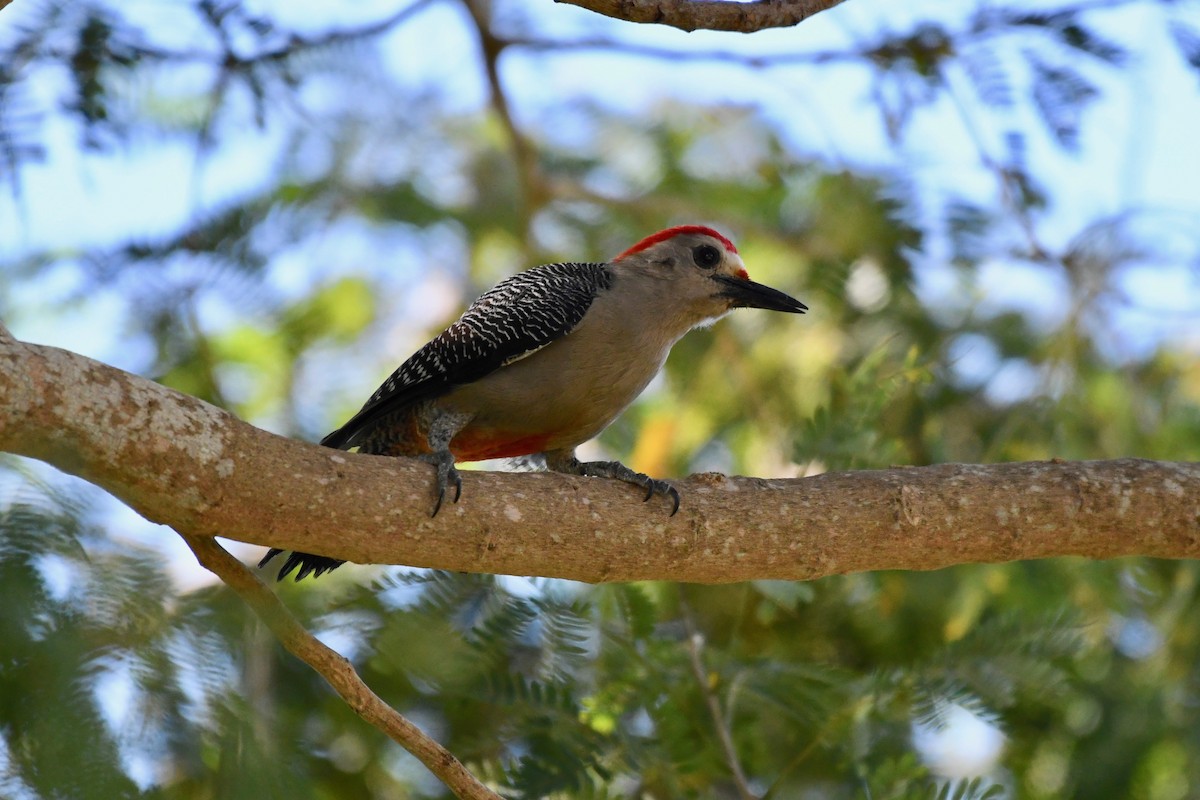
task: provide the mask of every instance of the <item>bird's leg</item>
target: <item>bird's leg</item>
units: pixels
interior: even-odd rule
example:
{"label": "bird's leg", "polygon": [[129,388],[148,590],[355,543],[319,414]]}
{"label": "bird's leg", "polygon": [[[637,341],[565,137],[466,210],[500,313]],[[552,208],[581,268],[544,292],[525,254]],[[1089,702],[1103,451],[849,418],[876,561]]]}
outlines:
{"label": "bird's leg", "polygon": [[673,504],[671,516],[675,515],[680,505],[680,494],[669,482],[652,478],[642,473],[637,472],[617,461],[580,462],[575,456],[573,450],[559,450],[543,453],[547,468],[553,471],[584,476],[610,478],[633,484],[647,490],[643,502],[647,501],[656,493],[672,499]]}
{"label": "bird's leg", "polygon": [[473,415],[430,409],[428,420],[426,437],[432,452],[418,455],[417,459],[436,466],[436,487],[437,499],[430,517],[435,517],[440,509],[448,486],[453,483],[455,490],[453,502],[457,503],[461,496],[462,480],[455,466],[455,459],[449,448],[450,442],[458,432],[470,422]]}

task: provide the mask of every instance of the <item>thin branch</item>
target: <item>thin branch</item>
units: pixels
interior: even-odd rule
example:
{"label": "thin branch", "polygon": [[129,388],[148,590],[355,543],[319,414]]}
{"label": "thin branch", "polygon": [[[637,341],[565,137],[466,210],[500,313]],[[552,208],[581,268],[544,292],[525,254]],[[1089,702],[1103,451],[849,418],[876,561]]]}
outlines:
{"label": "thin branch", "polygon": [[274,50],[260,53],[246,60],[286,59],[301,50],[319,49],[379,36],[407,21],[433,4],[436,0],[417,0],[384,18],[355,28],[343,29],[336,29],[314,37],[305,37],[293,34],[288,44]]}
{"label": "thin branch", "polygon": [[554,0],[578,6],[609,17],[635,23],[654,23],[668,25],[688,32],[700,29],[748,33],[773,27],[791,27],[816,14],[840,4],[843,0],[756,0],[752,2],[731,2],[727,0]]}
{"label": "thin branch", "polygon": [[1139,555],[1173,558],[1200,558],[1200,464],[1121,459],[1111,461],[954,465],[825,474],[809,478],[768,480],[708,474],[677,481],[684,504],[673,518],[664,503],[642,503],[640,491],[617,481],[553,474],[465,473],[462,501],[431,519],[433,467],[415,460],[346,453],[272,435],[202,401],[82,356],[52,347],[0,341],[0,450],[39,459],[102,487],[144,516],[192,536],[220,536],[366,563],[402,564],[474,572],[562,577],[591,582],[661,579],[711,583],[761,579],[810,579],[837,573],[883,569],[933,569],[969,562],[996,562],[1070,555],[1100,558]]}
{"label": "thin branch", "polygon": [[530,226],[536,210],[544,201],[545,195],[538,167],[536,149],[517,125],[500,74],[499,59],[507,43],[493,33],[488,15],[490,4],[479,0],[464,0],[464,4],[476,27],[480,43],[481,55],[490,91],[491,104],[509,137],[521,192],[520,216],[523,242],[528,246],[530,237]]}
{"label": "thin branch", "polygon": [[689,604],[681,598],[680,608],[682,620],[685,627],[690,665],[694,676],[703,695],[711,717],[725,761],[730,770],[733,781],[741,800],[756,800],[756,796],[751,790],[737,754],[730,730],[718,698],[709,681],[708,674],[703,662],[702,649],[705,637],[697,630]]}
{"label": "thin branch", "polygon": [[1021,199],[1012,168],[1002,163],[990,153],[983,133],[973,114],[959,94],[951,80],[947,79],[943,81],[945,92],[962,123],[965,131],[975,146],[981,165],[995,176],[1002,204],[1009,210],[1025,237],[1028,250],[1027,257],[1034,261],[1042,262],[1061,261],[1050,254],[1050,249],[1043,244],[1037,233],[1037,224],[1028,206]]}
{"label": "thin branch", "polygon": [[[407,6],[382,19],[354,28],[335,29],[315,36],[305,36],[293,33],[283,45],[244,55],[236,52],[226,39],[224,48],[214,49],[169,50],[140,45],[135,48],[138,57],[166,62],[200,62],[228,68],[242,69],[265,63],[285,61],[303,52],[322,49],[344,44],[351,44],[381,35],[400,25],[434,4],[437,0],[416,0]],[[58,58],[62,53],[55,53]]]}
{"label": "thin branch", "polygon": [[353,710],[366,721],[380,730],[415,756],[459,797],[465,800],[503,800],[480,782],[453,755],[380,698],[365,683],[348,660],[318,640],[301,625],[276,596],[254,573],[232,556],[214,539],[181,534],[201,565],[216,575],[238,595],[277,637],[287,650],[322,676]]}

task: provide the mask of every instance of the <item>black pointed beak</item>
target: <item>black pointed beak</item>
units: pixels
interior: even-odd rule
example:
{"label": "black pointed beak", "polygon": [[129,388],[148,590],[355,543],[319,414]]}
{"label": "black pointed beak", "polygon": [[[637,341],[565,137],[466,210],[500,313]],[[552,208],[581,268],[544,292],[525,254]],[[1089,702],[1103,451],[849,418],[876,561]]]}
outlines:
{"label": "black pointed beak", "polygon": [[792,313],[804,313],[807,309],[806,305],[786,294],[773,288],[739,277],[720,274],[710,276],[723,287],[716,296],[728,299],[732,308],[742,307],[757,308]]}

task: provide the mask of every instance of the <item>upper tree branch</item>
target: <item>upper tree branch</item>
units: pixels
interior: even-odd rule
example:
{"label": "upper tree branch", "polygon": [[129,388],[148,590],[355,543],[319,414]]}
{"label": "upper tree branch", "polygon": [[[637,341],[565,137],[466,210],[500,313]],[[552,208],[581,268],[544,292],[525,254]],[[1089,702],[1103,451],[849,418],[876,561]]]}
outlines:
{"label": "upper tree branch", "polygon": [[961,465],[830,474],[795,481],[699,475],[678,483],[685,503],[674,518],[663,502],[642,503],[639,491],[619,482],[551,474],[465,473],[462,501],[430,520],[432,468],[420,462],[332,451],[264,432],[194,398],[65,350],[0,339],[0,450],[35,457],[103,487],[146,517],[193,536],[217,535],[364,562],[405,564],[465,571],[565,577],[589,582],[644,579],[720,582],[758,578],[809,579],[829,574],[878,569],[930,569],[956,564],[1074,555],[1101,558],[1129,555],[1200,558],[1200,463],[1153,463],[1132,458],[1104,462]]}
{"label": "upper tree branch", "polygon": [[688,31],[703,29],[749,33],[768,28],[793,26],[819,12],[836,6],[844,0],[756,0],[752,2],[731,2],[727,0],[555,0],[578,6],[614,18],[630,22],[664,24]]}

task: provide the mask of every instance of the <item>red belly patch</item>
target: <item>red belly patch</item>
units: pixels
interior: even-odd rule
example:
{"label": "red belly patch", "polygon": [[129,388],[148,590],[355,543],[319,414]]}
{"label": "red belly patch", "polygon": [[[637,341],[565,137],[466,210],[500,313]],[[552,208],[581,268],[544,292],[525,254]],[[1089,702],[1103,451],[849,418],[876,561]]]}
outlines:
{"label": "red belly patch", "polygon": [[468,462],[497,458],[508,458],[542,452],[550,439],[552,434],[539,434],[533,435],[493,430],[480,431],[467,429],[451,440],[450,449],[457,461]]}

